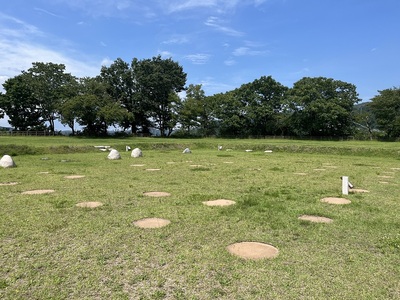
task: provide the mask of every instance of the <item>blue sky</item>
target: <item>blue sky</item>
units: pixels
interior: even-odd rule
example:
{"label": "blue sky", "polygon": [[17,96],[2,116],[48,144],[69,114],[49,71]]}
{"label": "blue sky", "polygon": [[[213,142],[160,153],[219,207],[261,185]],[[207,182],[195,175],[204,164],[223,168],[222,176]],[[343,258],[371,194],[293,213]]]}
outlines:
{"label": "blue sky", "polygon": [[[78,77],[99,75],[101,65],[108,65],[118,57],[129,63],[133,58],[144,59],[158,55],[178,62],[187,74],[187,84],[201,84],[207,95],[231,90],[261,77],[270,75],[284,85],[290,87],[301,78],[322,76],[353,83],[363,101],[367,101],[383,89],[400,86],[400,17],[400,0],[189,0],[10,0],[0,4],[0,85],[8,78],[13,77],[30,68],[33,62],[65,63],[68,72]],[[1,126],[5,120],[0,120]]]}

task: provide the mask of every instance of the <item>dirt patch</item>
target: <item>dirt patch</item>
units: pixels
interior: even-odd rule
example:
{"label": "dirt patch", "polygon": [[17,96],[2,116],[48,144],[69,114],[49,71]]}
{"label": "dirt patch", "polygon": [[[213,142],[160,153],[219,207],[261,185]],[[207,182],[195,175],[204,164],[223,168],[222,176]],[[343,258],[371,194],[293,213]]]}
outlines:
{"label": "dirt patch", "polygon": [[132,223],[136,226],[142,228],[159,228],[164,227],[170,224],[171,223],[169,220],[158,218],[143,218],[145,219],[138,220]]}
{"label": "dirt patch", "polygon": [[50,172],[45,171],[43,172],[38,172],[38,174],[49,174]]}
{"label": "dirt patch", "polygon": [[333,222],[333,220],[329,218],[319,216],[307,215],[303,215],[299,217],[298,218],[298,219],[312,222],[319,223],[329,223]]}
{"label": "dirt patch", "polygon": [[320,168],[316,168],[318,169],[314,169],[314,171],[324,171],[327,169]]}
{"label": "dirt patch", "polygon": [[328,197],[326,198],[321,199],[321,202],[325,202],[325,203],[341,205],[344,204],[349,204],[352,202],[349,200],[344,198]]}
{"label": "dirt patch", "polygon": [[82,202],[75,205],[78,207],[90,208],[94,208],[99,207],[103,205],[103,203],[99,202]]}
{"label": "dirt patch", "polygon": [[308,174],[306,173],[293,173],[296,175],[305,176]]}
{"label": "dirt patch", "polygon": [[255,260],[267,258],[275,258],[279,253],[278,249],[270,245],[262,243],[256,242],[242,242],[238,243],[235,243],[228,246],[227,249],[231,254],[238,256],[245,259],[250,259]]}
{"label": "dirt patch", "polygon": [[395,178],[393,176],[385,175],[381,175],[377,177],[382,178],[388,179]]}
{"label": "dirt patch", "polygon": [[5,183],[0,183],[0,186],[9,186],[16,185],[19,183],[17,182],[3,182]]}
{"label": "dirt patch", "polygon": [[369,191],[364,189],[349,189],[349,192],[352,193],[369,193]]}
{"label": "dirt patch", "polygon": [[215,200],[207,201],[203,202],[204,205],[209,206],[228,206],[236,204],[236,202],[231,200],[223,199],[219,199]]}
{"label": "dirt patch", "polygon": [[21,193],[27,195],[40,194],[44,194],[53,193],[56,191],[54,190],[32,190],[23,192]]}
{"label": "dirt patch", "polygon": [[383,181],[378,182],[381,184],[389,184],[389,182]]}
{"label": "dirt patch", "polygon": [[86,177],[83,175],[68,175],[70,176],[66,176],[63,178],[68,179],[78,179]]}
{"label": "dirt patch", "polygon": [[153,197],[166,197],[171,196],[171,194],[167,192],[163,192],[155,191],[153,192],[146,192],[142,195]]}

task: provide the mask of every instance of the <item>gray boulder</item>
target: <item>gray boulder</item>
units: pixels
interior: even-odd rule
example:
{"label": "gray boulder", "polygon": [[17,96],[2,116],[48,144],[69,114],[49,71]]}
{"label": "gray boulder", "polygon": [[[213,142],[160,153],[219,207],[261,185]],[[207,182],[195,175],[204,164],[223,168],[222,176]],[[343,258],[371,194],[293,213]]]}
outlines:
{"label": "gray boulder", "polygon": [[4,155],[0,160],[0,166],[4,168],[9,168],[16,167],[16,165],[11,156],[7,155]]}
{"label": "gray boulder", "polygon": [[138,157],[142,157],[143,155],[142,151],[138,148],[134,148],[136,149],[133,149],[131,153],[131,157],[138,158]]}
{"label": "gray boulder", "polygon": [[113,149],[112,149],[108,155],[107,158],[111,160],[116,160],[121,159],[120,153],[117,150]]}

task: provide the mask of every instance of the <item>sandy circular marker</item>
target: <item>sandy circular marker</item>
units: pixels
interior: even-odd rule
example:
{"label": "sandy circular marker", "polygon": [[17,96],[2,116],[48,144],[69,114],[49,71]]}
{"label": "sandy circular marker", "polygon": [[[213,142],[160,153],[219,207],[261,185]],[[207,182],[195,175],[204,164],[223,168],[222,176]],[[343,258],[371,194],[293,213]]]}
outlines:
{"label": "sandy circular marker", "polygon": [[152,192],[145,192],[144,194],[145,196],[156,197],[166,197],[171,196],[171,194],[167,192],[161,192],[156,191]]}
{"label": "sandy circular marker", "polygon": [[27,195],[42,194],[46,194],[56,192],[53,190],[32,190],[23,192],[21,193]]}
{"label": "sandy circular marker", "polygon": [[228,206],[236,204],[236,202],[231,200],[223,199],[219,199],[215,200],[207,201],[203,202],[204,205],[209,206]]}
{"label": "sandy circular marker", "polygon": [[352,193],[369,193],[369,191],[364,189],[349,189],[349,192]]}
{"label": "sandy circular marker", "polygon": [[4,183],[0,183],[0,186],[9,186],[16,185],[19,183],[17,182],[2,182]]}
{"label": "sandy circular marker", "polygon": [[303,215],[299,217],[298,218],[298,219],[312,222],[317,223],[329,223],[333,222],[333,220],[329,218],[319,216],[307,215]]}
{"label": "sandy circular marker", "polygon": [[66,176],[63,178],[68,179],[78,179],[86,177],[83,175],[68,175],[70,176]]}
{"label": "sandy circular marker", "polygon": [[164,227],[170,224],[171,223],[169,220],[158,218],[143,218],[145,219],[138,220],[132,223],[136,226],[142,228],[159,228]]}
{"label": "sandy circular marker", "polygon": [[267,244],[256,242],[242,242],[238,243],[235,243],[228,246],[227,249],[231,254],[238,256],[245,259],[250,259],[255,260],[267,258],[274,258],[279,255],[279,250],[273,246]]}
{"label": "sandy circular marker", "polygon": [[99,207],[103,205],[103,203],[99,202],[82,202],[75,205],[78,207],[90,208],[94,208]]}
{"label": "sandy circular marker", "polygon": [[321,199],[321,202],[325,202],[325,203],[341,205],[344,204],[349,204],[352,202],[349,200],[344,198],[328,197],[326,198]]}

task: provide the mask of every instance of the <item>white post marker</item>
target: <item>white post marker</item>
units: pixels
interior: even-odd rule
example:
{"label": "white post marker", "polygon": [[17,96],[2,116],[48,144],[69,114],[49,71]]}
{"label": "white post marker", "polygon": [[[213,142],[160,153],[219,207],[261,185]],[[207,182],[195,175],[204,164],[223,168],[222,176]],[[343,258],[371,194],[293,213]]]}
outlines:
{"label": "white post marker", "polygon": [[348,195],[349,187],[349,183],[348,176],[342,176],[342,194],[344,195]]}

